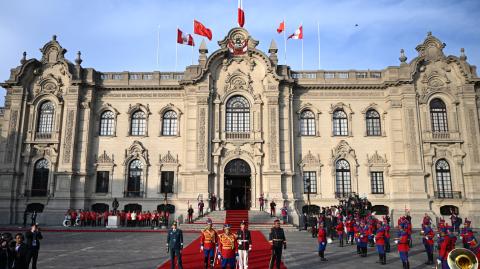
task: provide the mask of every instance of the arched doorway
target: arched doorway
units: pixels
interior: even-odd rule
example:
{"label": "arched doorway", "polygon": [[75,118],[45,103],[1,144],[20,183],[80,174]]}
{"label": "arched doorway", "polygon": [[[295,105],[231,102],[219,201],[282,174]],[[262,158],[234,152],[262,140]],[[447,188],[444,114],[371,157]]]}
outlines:
{"label": "arched doorway", "polygon": [[224,205],[225,209],[250,209],[251,203],[251,171],[250,167],[248,163],[241,159],[234,159],[229,162],[225,167],[224,172]]}

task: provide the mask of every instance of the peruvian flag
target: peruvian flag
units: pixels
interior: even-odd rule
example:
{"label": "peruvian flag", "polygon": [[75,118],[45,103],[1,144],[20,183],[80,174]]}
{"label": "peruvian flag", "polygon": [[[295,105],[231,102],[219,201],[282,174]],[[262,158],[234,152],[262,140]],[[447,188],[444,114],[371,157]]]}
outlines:
{"label": "peruvian flag", "polygon": [[181,30],[177,28],[177,42],[178,44],[182,44],[191,46],[195,46],[194,40],[192,35],[190,34],[184,34]]}
{"label": "peruvian flag", "polygon": [[245,22],[245,14],[243,8],[243,0],[239,0],[238,3],[238,23],[239,27],[243,27]]}
{"label": "peruvian flag", "polygon": [[289,39],[303,39],[303,27],[301,24],[298,29],[292,34],[287,38]]}
{"label": "peruvian flag", "polygon": [[277,33],[279,33],[279,34],[285,31],[285,21],[282,21],[277,29]]}
{"label": "peruvian flag", "polygon": [[194,20],[194,34],[195,34],[207,37],[210,40],[212,40],[212,33],[210,29],[205,27],[204,25],[196,20]]}

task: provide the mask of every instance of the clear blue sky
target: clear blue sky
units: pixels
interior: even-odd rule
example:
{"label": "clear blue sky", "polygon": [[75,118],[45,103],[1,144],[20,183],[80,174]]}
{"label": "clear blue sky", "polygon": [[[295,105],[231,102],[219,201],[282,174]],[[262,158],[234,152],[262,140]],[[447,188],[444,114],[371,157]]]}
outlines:
{"label": "clear blue sky", "polygon": [[[188,1],[184,0],[141,0],[131,1],[109,0],[42,0],[0,1],[0,37],[0,81],[8,80],[10,69],[18,65],[23,51],[27,51],[29,57],[41,58],[40,48],[56,34],[61,45],[68,50],[66,57],[73,61],[78,50],[82,51],[83,67],[92,67],[100,71],[173,71],[175,64],[175,42],[177,26],[186,32],[192,32],[192,19],[197,18],[213,31],[213,39],[208,45],[210,53],[218,48],[216,41],[221,40],[231,28],[236,26],[236,14],[237,0]],[[460,48],[464,47],[470,63],[476,65],[480,63],[480,0],[439,0],[435,1],[417,0],[359,0],[355,1],[339,0],[299,0],[295,1],[277,0],[244,0],[246,19],[245,27],[255,39],[260,41],[259,48],[266,52],[272,38],[277,41],[279,51],[283,53],[283,36],[276,33],[276,28],[282,19],[286,17],[288,33],[292,33],[301,22],[304,26],[304,69],[318,69],[317,21],[321,29],[321,69],[381,69],[391,65],[398,65],[399,49],[404,48],[410,61],[417,55],[415,48],[430,31],[447,45],[445,49],[446,54],[459,55]],[[288,64],[295,69],[301,69],[301,42],[291,39],[288,43]],[[190,47],[180,46],[178,52],[179,71],[191,63],[192,55]],[[160,33],[160,54],[158,67],[156,56],[158,28]],[[0,91],[0,104],[4,103],[5,90]],[[201,41],[200,36],[195,36],[197,47]],[[198,47],[195,48],[195,62],[198,55]]]}

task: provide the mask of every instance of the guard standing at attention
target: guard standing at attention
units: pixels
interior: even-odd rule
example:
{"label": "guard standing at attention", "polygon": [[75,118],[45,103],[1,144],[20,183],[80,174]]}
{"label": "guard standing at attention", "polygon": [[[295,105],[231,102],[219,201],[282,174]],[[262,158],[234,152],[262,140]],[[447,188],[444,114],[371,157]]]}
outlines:
{"label": "guard standing at attention", "polygon": [[281,260],[282,252],[282,248],[286,250],[286,240],[285,236],[284,231],[280,226],[280,220],[276,219],[274,222],[274,226],[271,230],[269,236],[269,242],[272,246],[272,250],[270,262],[269,267],[271,269],[273,269],[274,263],[276,264],[276,269],[280,269]]}
{"label": "guard standing at attention", "polygon": [[209,217],[207,220],[207,227],[202,231],[201,240],[201,245],[200,249],[204,252],[204,261],[205,269],[209,268],[209,262],[210,264],[210,268],[214,269],[214,265],[215,249],[217,244],[217,240],[218,236],[216,232],[212,227],[212,221]]}
{"label": "guard standing at attention", "polygon": [[236,238],[237,236],[238,248],[238,264],[239,264],[238,268],[241,269],[248,269],[248,260],[249,252],[251,251],[252,247],[251,235],[249,230],[247,229],[247,225],[245,221],[243,220],[240,225],[240,229],[237,233]]}
{"label": "guard standing at attention", "polygon": [[178,222],[174,221],[168,233],[167,240],[167,250],[170,254],[171,265],[171,269],[175,269],[175,257],[177,257],[178,268],[183,269],[182,262],[182,257],[181,253],[183,248],[183,235],[182,230],[178,229],[177,228],[177,223]]}
{"label": "guard standing at attention", "polygon": [[230,232],[231,225],[227,224],[224,224],[224,233],[219,235],[219,243],[218,258],[221,259],[221,268],[226,269],[228,265],[231,269],[235,269],[235,265],[237,253],[236,252],[237,245],[235,235]]}

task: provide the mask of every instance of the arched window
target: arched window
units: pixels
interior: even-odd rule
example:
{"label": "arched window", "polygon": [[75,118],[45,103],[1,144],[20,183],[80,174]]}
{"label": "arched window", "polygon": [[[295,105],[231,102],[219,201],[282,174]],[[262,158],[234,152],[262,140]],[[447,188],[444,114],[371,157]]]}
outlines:
{"label": "arched window", "polygon": [[126,196],[129,197],[138,197],[142,196],[141,187],[141,183],[143,172],[143,164],[140,160],[136,159],[132,161],[131,160],[129,167],[128,175],[127,190]]}
{"label": "arched window", "polygon": [[437,98],[433,99],[430,103],[430,110],[432,125],[432,131],[435,132],[448,132],[447,113],[445,103],[441,100]]}
{"label": "arched window", "polygon": [[54,117],[55,108],[53,103],[49,101],[47,101],[42,104],[40,108],[37,127],[37,132],[40,133],[52,133],[53,131]]}
{"label": "arched window", "polygon": [[226,105],[226,132],[243,133],[250,133],[250,107],[249,103],[245,97],[239,96],[232,96],[228,101]]}
{"label": "arched window", "polygon": [[49,169],[49,162],[45,159],[40,159],[35,163],[33,175],[31,194],[33,196],[46,196],[47,194],[48,185]]}
{"label": "arched window", "polygon": [[436,176],[437,182],[438,198],[454,198],[453,195],[452,188],[451,175],[449,165],[447,161],[443,159],[437,161],[436,166]]}
{"label": "arched window", "polygon": [[162,125],[163,123],[162,131],[162,135],[167,136],[176,136],[177,134],[177,114],[175,111],[169,110],[163,114],[163,120]]}
{"label": "arched window", "polygon": [[366,116],[366,118],[367,136],[380,136],[381,134],[381,129],[380,114],[375,110],[372,109],[367,111]]}
{"label": "arched window", "polygon": [[301,135],[306,136],[314,136],[315,134],[315,117],[314,113],[310,110],[305,110],[301,113],[300,118],[300,123]]}
{"label": "arched window", "polygon": [[146,116],[144,112],[140,110],[139,110],[132,114],[131,123],[131,135],[134,136],[141,136],[146,135]]}
{"label": "arched window", "polygon": [[347,136],[348,134],[348,122],[346,113],[342,110],[340,109],[333,112],[333,132],[334,136]]}
{"label": "arched window", "polygon": [[114,134],[114,125],[115,115],[112,111],[108,110],[109,111],[106,111],[101,114],[100,123],[100,135],[103,136],[113,136]]}
{"label": "arched window", "polygon": [[337,197],[348,197],[351,192],[351,181],[350,166],[348,162],[345,159],[341,159],[336,161],[336,189]]}

